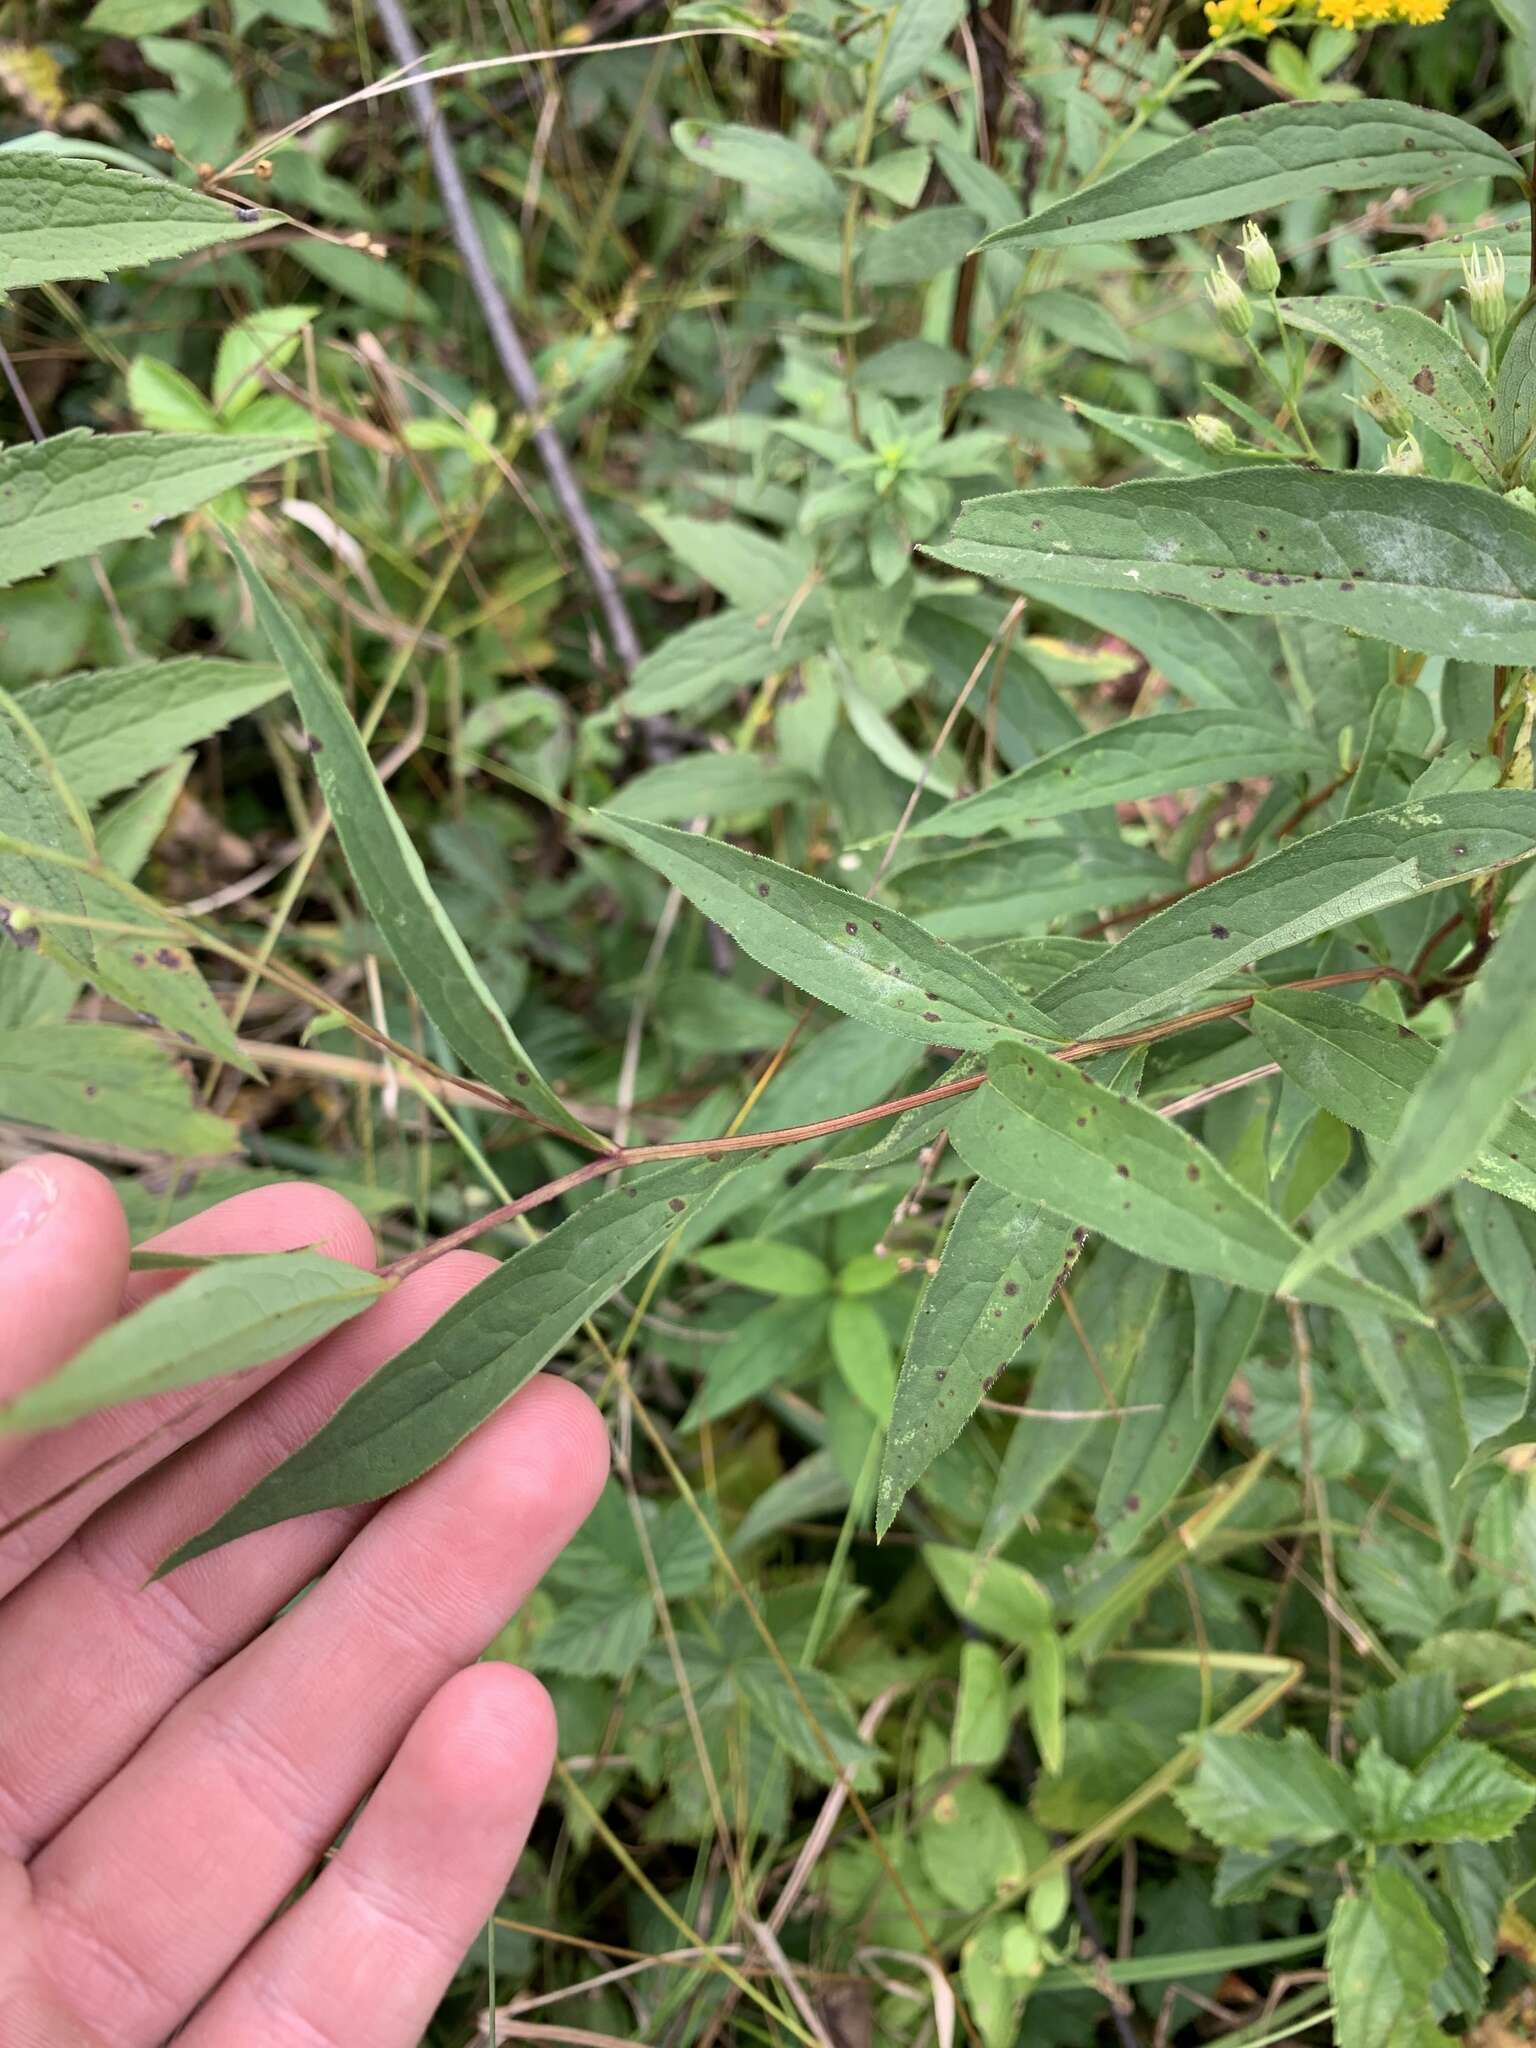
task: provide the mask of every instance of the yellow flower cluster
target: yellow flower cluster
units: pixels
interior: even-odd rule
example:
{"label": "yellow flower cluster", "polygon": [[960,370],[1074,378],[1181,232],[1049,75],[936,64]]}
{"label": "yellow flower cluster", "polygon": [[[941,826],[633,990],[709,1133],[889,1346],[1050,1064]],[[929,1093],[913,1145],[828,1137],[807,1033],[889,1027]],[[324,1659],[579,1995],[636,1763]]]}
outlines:
{"label": "yellow flower cluster", "polygon": [[1212,38],[1239,35],[1271,36],[1284,22],[1310,20],[1345,29],[1363,29],[1391,22],[1424,25],[1444,19],[1450,0],[1207,0],[1204,9]]}

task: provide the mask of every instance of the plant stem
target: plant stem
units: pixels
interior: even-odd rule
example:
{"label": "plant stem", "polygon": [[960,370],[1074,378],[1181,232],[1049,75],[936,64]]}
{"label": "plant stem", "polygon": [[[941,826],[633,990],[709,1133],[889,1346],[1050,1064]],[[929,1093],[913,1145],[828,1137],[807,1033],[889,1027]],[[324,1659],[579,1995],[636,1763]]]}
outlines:
{"label": "plant stem", "polygon": [[[401,1279],[444,1254],[603,1175],[629,1167],[698,1157],[715,1158],[728,1153],[754,1153],[829,1137],[932,1104],[969,1095],[985,1084],[985,1074],[977,1074],[832,1118],[766,1132],[617,1148],[598,1156],[381,1269],[392,1278]],[[1074,1062],[1168,1037],[1199,1025],[1240,1015],[1251,1008],[1257,996],[1247,994],[1133,1031],[1069,1044],[1051,1055],[1059,1060]],[[1308,978],[1285,986],[1313,990],[1387,978],[1407,979],[1397,969],[1375,966]]]}
{"label": "plant stem", "polygon": [[[596,527],[555,428],[542,418],[543,398],[531,364],[491,268],[455,150],[429,84],[414,78],[404,87],[428,147],[445,214],[500,364],[531,424],[531,436],[546,471],[555,498],[574,535],[621,667],[630,673],[642,658],[639,639]],[[421,51],[400,0],[378,0],[378,13],[397,62],[405,69],[420,62]]]}

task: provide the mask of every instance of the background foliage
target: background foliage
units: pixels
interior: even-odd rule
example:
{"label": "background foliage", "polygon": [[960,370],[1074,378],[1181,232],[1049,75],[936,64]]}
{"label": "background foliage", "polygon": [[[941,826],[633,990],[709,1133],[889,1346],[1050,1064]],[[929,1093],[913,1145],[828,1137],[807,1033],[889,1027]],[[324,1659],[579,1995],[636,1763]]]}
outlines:
{"label": "background foliage", "polygon": [[[409,1479],[551,1357],[611,1416],[616,1474],[588,1529],[492,1652],[529,1662],[557,1698],[565,1760],[534,1847],[431,2038],[484,2040],[493,1997],[522,2037],[681,2043],[1505,2042],[1532,2038],[1536,1441],[1536,1149],[1531,1136],[1536,569],[1527,164],[1535,22],[1519,0],[1137,9],[815,1],[794,8],[454,5],[412,10],[436,65],[558,50],[438,86],[489,275],[527,342],[540,405],[511,390],[405,98],[356,96],[392,67],[375,11],[328,0],[100,0],[88,16],[15,0],[0,18],[0,327],[9,395],[0,465],[0,991],[0,1154],[61,1142],[115,1171],[137,1236],[261,1179],[313,1176],[362,1205],[395,1272],[453,1232],[481,1232],[504,1266],[196,1545]],[[3,1418],[35,1427],[272,1355],[355,1314],[388,1282],[297,1253],[252,1277],[204,1267]],[[563,447],[620,595],[600,604],[538,436]]]}

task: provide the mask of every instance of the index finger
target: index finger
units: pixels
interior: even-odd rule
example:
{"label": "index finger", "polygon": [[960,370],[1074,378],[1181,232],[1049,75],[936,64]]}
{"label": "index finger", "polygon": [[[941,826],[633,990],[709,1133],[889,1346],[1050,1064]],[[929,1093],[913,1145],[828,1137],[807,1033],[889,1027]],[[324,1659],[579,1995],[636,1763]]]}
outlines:
{"label": "index finger", "polygon": [[126,1220],[111,1183],[95,1169],[64,1154],[46,1154],[17,1163],[0,1175],[0,1401],[8,1400],[54,1371],[116,1317],[128,1268],[129,1236]]}

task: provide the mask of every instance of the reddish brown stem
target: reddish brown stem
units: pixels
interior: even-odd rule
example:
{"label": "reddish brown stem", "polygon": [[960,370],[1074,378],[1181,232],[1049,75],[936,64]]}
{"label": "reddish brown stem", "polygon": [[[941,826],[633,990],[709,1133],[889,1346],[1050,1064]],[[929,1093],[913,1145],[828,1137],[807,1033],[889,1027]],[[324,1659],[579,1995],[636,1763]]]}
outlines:
{"label": "reddish brown stem", "polygon": [[[972,1092],[984,1084],[985,1075],[977,1074],[829,1119],[760,1133],[627,1147],[606,1153],[474,1220],[380,1270],[397,1280],[494,1228],[502,1226],[607,1173],[632,1166],[771,1149],[824,1138]],[[1202,1024],[1242,1014],[1252,1007],[1256,995],[1247,994],[1126,1033],[1074,1042],[1052,1055],[1062,1061],[1076,1061],[1155,1041]],[[1287,986],[1312,989],[1386,978],[1409,980],[1399,969],[1372,966],[1311,978]]]}

